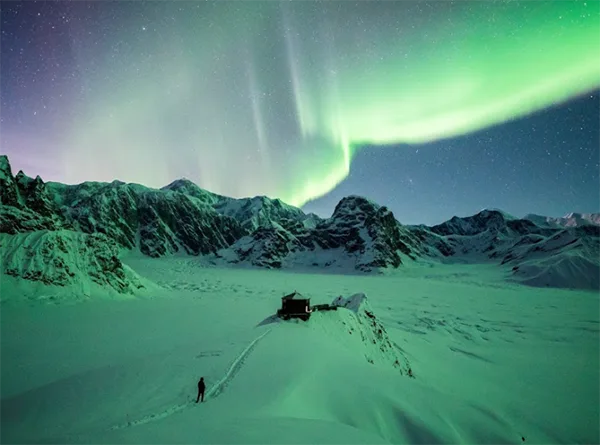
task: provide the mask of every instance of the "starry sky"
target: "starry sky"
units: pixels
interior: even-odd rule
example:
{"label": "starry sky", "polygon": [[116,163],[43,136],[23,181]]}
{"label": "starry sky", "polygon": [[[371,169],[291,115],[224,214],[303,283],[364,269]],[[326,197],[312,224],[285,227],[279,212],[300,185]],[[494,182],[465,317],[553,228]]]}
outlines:
{"label": "starry sky", "polygon": [[556,216],[572,211],[599,212],[600,104],[600,1],[566,1],[308,2],[166,2],[34,1],[1,3],[0,151],[9,156],[14,169],[64,183],[121,180],[159,187],[184,176],[209,190],[233,197],[268,195],[328,217],[339,199],[350,194],[364,195],[392,209],[400,222],[434,224],[456,215],[470,215],[483,208],[499,208],[518,216],[534,213]]}

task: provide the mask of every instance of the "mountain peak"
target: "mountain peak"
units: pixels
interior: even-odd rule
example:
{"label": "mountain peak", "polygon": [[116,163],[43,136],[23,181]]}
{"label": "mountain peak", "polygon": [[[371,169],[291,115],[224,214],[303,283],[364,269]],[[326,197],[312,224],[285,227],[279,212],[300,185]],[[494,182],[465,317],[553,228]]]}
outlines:
{"label": "mountain peak", "polygon": [[213,205],[221,198],[221,196],[208,191],[202,188],[187,178],[180,178],[161,188],[162,191],[169,191],[181,193],[194,197],[205,203]]}
{"label": "mountain peak", "polygon": [[10,163],[7,156],[5,155],[0,155],[0,175],[3,177],[12,177],[12,172]]}
{"label": "mountain peak", "polygon": [[161,190],[171,190],[176,191],[181,189],[192,188],[197,188],[199,189],[200,187],[190,180],[186,178],[181,178],[173,181],[167,185],[162,187]]}
{"label": "mountain peak", "polygon": [[513,221],[517,219],[502,211],[494,209],[485,209],[474,215],[465,217],[454,216],[450,220],[434,226],[430,229],[435,233],[442,235],[474,235],[489,230],[495,231],[504,229],[509,221]]}
{"label": "mountain peak", "polygon": [[478,215],[481,217],[487,218],[494,217],[501,217],[506,220],[513,220],[517,219],[516,217],[500,209],[496,208],[484,208],[477,213],[476,216]]}
{"label": "mountain peak", "polygon": [[0,203],[4,205],[16,206],[20,206],[20,198],[18,189],[14,178],[13,177],[10,163],[6,155],[0,155]]}
{"label": "mountain peak", "polygon": [[589,225],[593,225],[600,226],[600,213],[588,213],[570,212],[561,217],[552,217],[534,214],[528,214],[523,218],[533,222],[540,226],[551,227],[575,227]]}
{"label": "mountain peak", "polygon": [[355,213],[375,213],[381,206],[365,197],[354,195],[349,195],[349,196],[342,198],[336,206],[333,213],[332,218],[334,218],[343,215]]}

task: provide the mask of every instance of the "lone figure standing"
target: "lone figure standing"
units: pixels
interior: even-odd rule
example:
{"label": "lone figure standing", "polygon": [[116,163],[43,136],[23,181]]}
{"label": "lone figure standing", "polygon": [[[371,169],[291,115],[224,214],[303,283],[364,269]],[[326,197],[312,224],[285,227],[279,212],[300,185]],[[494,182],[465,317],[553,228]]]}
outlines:
{"label": "lone figure standing", "polygon": [[196,403],[198,403],[201,398],[202,403],[204,400],[204,396],[206,385],[205,387],[204,379],[205,378],[201,377],[198,383],[198,395]]}

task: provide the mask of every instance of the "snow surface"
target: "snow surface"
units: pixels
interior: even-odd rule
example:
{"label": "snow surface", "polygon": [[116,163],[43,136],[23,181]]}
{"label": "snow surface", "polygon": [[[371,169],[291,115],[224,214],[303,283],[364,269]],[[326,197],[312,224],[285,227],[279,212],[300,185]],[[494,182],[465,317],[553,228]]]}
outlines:
{"label": "snow surface", "polygon": [[[213,268],[189,257],[150,259],[136,254],[123,260],[137,275],[162,287],[147,287],[145,298],[124,300],[96,299],[73,305],[33,303],[20,297],[43,285],[2,275],[1,350],[1,442],[9,443],[522,443],[577,443],[599,443],[599,298],[596,292],[534,288],[506,282],[504,272],[495,265],[450,265],[415,263],[383,276],[290,273],[285,271]],[[343,302],[347,309],[313,314],[308,322],[260,323],[277,309],[282,295],[296,289],[317,304],[362,293]],[[394,351],[382,352],[369,324],[368,310],[384,328]],[[385,357],[388,352],[408,360],[415,379],[395,369]],[[202,375],[208,384],[205,404],[195,404],[196,381]],[[68,286],[48,286],[55,293],[70,291]]]}
{"label": "snow surface", "polygon": [[576,227],[584,225],[600,225],[600,213],[580,213],[572,212],[560,217],[551,217],[533,214],[527,214],[524,218],[532,221],[541,226],[552,227]]}

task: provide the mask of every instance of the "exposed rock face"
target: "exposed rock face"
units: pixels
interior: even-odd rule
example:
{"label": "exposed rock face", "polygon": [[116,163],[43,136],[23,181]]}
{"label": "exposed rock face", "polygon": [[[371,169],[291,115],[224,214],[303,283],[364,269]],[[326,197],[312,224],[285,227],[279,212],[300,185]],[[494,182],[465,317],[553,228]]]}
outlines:
{"label": "exposed rock face", "polygon": [[[14,177],[7,156],[0,156],[0,233],[15,235],[32,232],[69,231],[90,235],[103,235],[118,249],[135,249],[153,258],[180,252],[192,255],[205,255],[217,262],[246,264],[266,268],[305,267],[348,267],[362,272],[401,267],[404,261],[458,259],[462,262],[493,261],[513,268],[513,273],[523,274],[519,266],[544,258],[554,271],[558,262],[575,271],[570,276],[580,279],[591,269],[600,268],[597,254],[600,226],[593,224],[599,219],[593,214],[570,214],[561,219],[538,217],[519,219],[498,210],[486,210],[465,218],[455,217],[434,227],[401,225],[387,208],[361,197],[349,196],[339,202],[330,218],[323,219],[277,200],[264,197],[235,199],[211,193],[184,179],[175,181],[159,190],[117,181],[110,183],[87,182],[76,186],[45,182],[39,177],[33,179],[20,172]],[[38,273],[23,273],[18,276],[33,278]],[[575,261],[586,266],[570,267]],[[63,279],[56,275],[57,284]],[[529,282],[546,282],[538,279]]]}
{"label": "exposed rock face", "polygon": [[34,179],[29,178],[20,170],[15,179],[21,196],[24,198],[26,207],[38,214],[44,217],[51,217],[55,214],[56,210],[54,203],[46,188],[46,185],[40,177],[38,176]]}
{"label": "exposed rock face", "polygon": [[[272,221],[270,227],[261,226],[226,250],[218,254],[232,262],[248,262],[252,265],[275,268],[283,267],[291,254],[296,254],[337,249],[340,253],[340,260],[353,260],[354,268],[365,271],[388,267],[399,267],[402,263],[400,252],[415,259],[412,245],[419,242],[397,222],[389,210],[361,197],[352,196],[343,199],[337,206],[331,218],[317,222],[313,228],[302,219],[294,223],[291,218],[280,217],[280,224]],[[337,261],[333,258],[328,265],[332,265]]]}
{"label": "exposed rock face", "polygon": [[402,233],[401,227],[394,217],[393,213],[386,208],[378,205],[365,198],[355,196],[351,196],[341,200],[336,207],[331,218],[318,225],[314,231],[315,242],[322,248],[332,248],[343,247],[347,254],[360,254],[356,267],[361,270],[371,270],[375,268],[398,267],[402,264],[400,252],[414,259],[413,249],[406,243],[410,238],[408,233]]}
{"label": "exposed rock face", "polygon": [[15,180],[13,176],[10,164],[6,155],[0,155],[0,203],[5,206],[17,207],[18,208],[22,207],[21,200]]}
{"label": "exposed rock face", "polygon": [[290,232],[280,227],[259,227],[249,236],[245,236],[239,240],[227,251],[219,252],[219,256],[229,258],[229,262],[237,263],[240,262],[247,262],[255,266],[270,268],[281,268],[284,264],[289,254],[310,249],[310,245],[306,244],[306,237],[296,237]]}
{"label": "exposed rock face", "polygon": [[153,190],[138,185],[115,182],[108,184],[98,184],[94,189],[83,185],[80,190],[64,190],[67,197],[60,199],[62,217],[77,229],[86,233],[104,233],[126,249],[139,248],[141,252],[149,256],[156,257],[176,252],[182,249],[187,253],[193,255],[206,254],[230,245],[246,232],[235,219],[219,214],[209,205],[197,198],[184,193],[167,190]]}
{"label": "exposed rock face", "polygon": [[0,244],[2,248],[2,272],[8,275],[42,283],[61,286],[73,284],[85,285],[88,280],[102,286],[109,287],[120,293],[132,293],[144,287],[139,277],[118,259],[118,248],[115,242],[102,234],[86,234],[78,232],[60,230],[58,231],[42,231],[23,233],[16,235],[0,234]]}
{"label": "exposed rock face", "polygon": [[246,229],[250,231],[254,230],[260,227],[272,227],[281,226],[286,227],[290,225],[307,220],[309,225],[311,220],[311,215],[307,215],[299,209],[295,207],[287,205],[278,199],[272,199],[262,196],[251,198],[244,198],[240,199],[224,198],[215,203],[214,207],[217,212],[235,219]]}
{"label": "exposed rock face", "polygon": [[26,232],[38,230],[58,230],[61,226],[59,222],[52,218],[47,218],[42,216],[27,208],[10,207],[6,206],[0,206],[0,233],[15,234],[21,232]]}
{"label": "exposed rock face", "polygon": [[0,158],[0,233],[15,233],[36,230],[56,230],[62,227],[61,221],[55,214],[55,208],[44,183],[39,176],[34,179],[29,178],[20,172],[14,177],[7,157],[3,155]]}
{"label": "exposed rock face", "polygon": [[206,191],[187,179],[180,179],[175,181],[160,189],[164,191],[171,191],[181,193],[195,198],[205,204],[212,205],[218,203],[222,200],[228,198]]}
{"label": "exposed rock face", "polygon": [[455,216],[448,221],[430,228],[432,232],[442,235],[453,235],[470,236],[479,234],[486,231],[498,231],[506,228],[507,220],[506,216],[502,212],[495,210],[485,210],[477,214],[469,217],[461,218]]}
{"label": "exposed rock face", "polygon": [[[145,193],[142,198],[139,209],[140,220],[138,225],[143,230],[140,234],[141,243],[140,248],[142,253],[152,256],[159,256],[169,252],[177,251],[180,245],[187,254],[197,255],[210,253],[230,245],[246,232],[235,219],[216,213],[212,207],[203,204],[196,199],[183,194],[169,194],[165,196],[160,193]],[[162,246],[159,251],[153,249],[149,246]]]}

